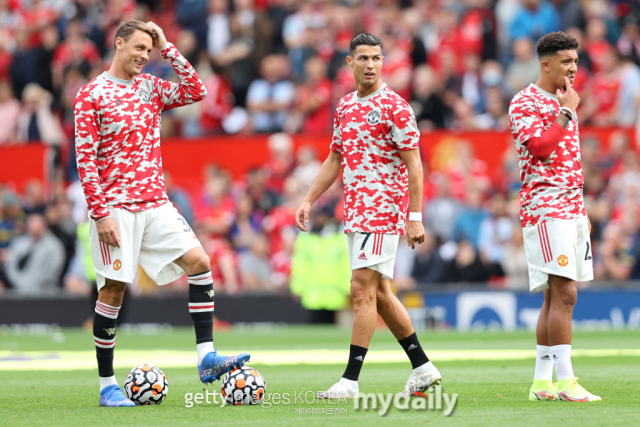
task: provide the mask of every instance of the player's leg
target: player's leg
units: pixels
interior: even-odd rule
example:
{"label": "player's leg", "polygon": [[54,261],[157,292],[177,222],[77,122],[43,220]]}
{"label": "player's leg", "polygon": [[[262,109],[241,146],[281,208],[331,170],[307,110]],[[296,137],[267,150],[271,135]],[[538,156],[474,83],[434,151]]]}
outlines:
{"label": "player's leg", "polygon": [[101,242],[98,237],[95,222],[91,220],[89,228],[91,253],[96,276],[96,284],[99,292],[94,314],[93,329],[100,383],[100,406],[120,407],[125,406],[135,406],[133,402],[126,398],[119,387],[114,374],[113,364],[116,335],[116,324],[126,289],[126,283],[130,283],[134,279],[140,242],[142,238],[142,234],[136,226],[136,214],[117,208],[112,208],[111,213],[119,234],[121,243],[119,248],[109,246]]}
{"label": "player's leg", "polygon": [[119,407],[131,407],[136,405],[126,398],[119,387],[113,368],[114,351],[116,336],[116,323],[119,311],[123,300],[126,287],[126,283],[104,278],[105,284],[99,291],[94,316],[93,331],[100,384],[100,406]]}
{"label": "player's leg", "polygon": [[377,324],[376,291],[382,278],[381,273],[369,268],[352,269],[351,288],[351,294],[354,306],[354,319],[352,331],[352,337],[347,366],[340,381],[327,390],[318,393],[319,398],[349,398],[354,397],[359,393],[358,380],[369,345]]}
{"label": "player's leg", "polygon": [[549,289],[544,290],[544,291],[544,300],[541,309],[536,329],[537,346],[536,347],[536,360],[533,383],[530,389],[529,400],[541,401],[548,400],[557,400],[557,391],[556,387],[553,383],[553,356],[549,339],[548,320],[550,306],[551,296]]}
{"label": "player's leg", "polygon": [[428,358],[421,346],[406,309],[392,291],[389,279],[382,279],[377,289],[376,300],[377,311],[385,322],[411,361],[413,371],[408,380],[404,391],[398,394],[410,396],[417,392],[424,392],[432,385],[440,382],[442,378],[438,370]]}
{"label": "player's leg", "polygon": [[550,275],[549,280],[551,299],[548,320],[549,341],[552,349],[555,370],[558,381],[558,395],[560,400],[577,402],[600,401],[600,397],[592,394],[579,385],[573,371],[571,359],[572,319],[573,309],[577,300],[577,281],[565,277]]}
{"label": "player's leg", "polygon": [[250,360],[250,355],[246,353],[230,356],[219,355],[214,347],[213,332],[214,294],[212,276],[210,269],[210,260],[201,245],[191,249],[173,262],[179,266],[187,273],[189,284],[189,310],[194,326],[196,337],[196,343],[198,355],[198,368],[201,381],[205,383],[213,382],[234,368],[242,366]]}

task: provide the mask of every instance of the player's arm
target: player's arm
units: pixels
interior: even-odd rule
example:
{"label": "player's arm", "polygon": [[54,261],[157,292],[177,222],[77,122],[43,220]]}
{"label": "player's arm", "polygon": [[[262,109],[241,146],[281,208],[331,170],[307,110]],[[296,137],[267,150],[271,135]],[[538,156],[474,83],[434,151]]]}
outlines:
{"label": "player's arm", "polygon": [[115,223],[110,216],[110,212],[104,197],[100,183],[97,155],[100,138],[100,106],[92,92],[80,90],[74,102],[74,116],[76,151],[76,159],[80,180],[87,202],[90,217],[96,221],[96,226],[100,241],[111,246],[120,247],[120,240]]}
{"label": "player's arm", "polygon": [[337,179],[341,171],[341,153],[336,151],[331,151],[323,164],[316,179],[301,205],[296,212],[296,224],[299,229],[303,231],[308,231],[309,213],[313,204]]}
{"label": "player's arm", "polygon": [[161,28],[156,24],[148,21],[147,26],[157,35],[153,47],[160,50],[162,57],[170,62],[179,78],[179,83],[166,81],[153,77],[155,88],[159,91],[162,109],[166,110],[200,101],[206,97],[207,92],[204,84],[191,64],[181,55],[173,44],[168,42]]}
{"label": "player's arm", "polygon": [[567,90],[563,95],[559,89],[556,93],[561,108],[564,108],[550,127],[543,131],[540,137],[532,138],[526,143],[528,150],[533,156],[542,161],[547,160],[563,138],[565,130],[568,124],[572,119],[579,104],[580,98],[571,86],[569,79],[565,77]]}
{"label": "player's arm", "polygon": [[399,151],[400,156],[407,167],[409,180],[409,192],[410,204],[409,209],[410,215],[406,226],[407,242],[414,249],[416,244],[424,243],[425,235],[421,212],[422,206],[423,184],[424,177],[422,163],[419,149],[404,151]]}

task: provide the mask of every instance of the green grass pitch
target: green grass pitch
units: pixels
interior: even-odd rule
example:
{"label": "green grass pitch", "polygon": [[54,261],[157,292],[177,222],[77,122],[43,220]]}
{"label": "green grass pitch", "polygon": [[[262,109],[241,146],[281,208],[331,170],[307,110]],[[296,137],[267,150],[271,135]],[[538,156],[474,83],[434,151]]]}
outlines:
{"label": "green grass pitch", "polygon": [[[355,410],[352,402],[328,404],[319,402],[293,401],[295,393],[326,389],[341,376],[346,362],[350,331],[336,328],[284,327],[240,328],[214,334],[216,346],[223,354],[229,351],[250,351],[254,360],[250,363],[266,378],[267,394],[289,393],[291,401],[289,405],[221,407],[206,403],[185,408],[185,393],[204,393],[196,372],[194,335],[192,329],[174,329],[164,334],[147,334],[120,328],[116,348],[116,375],[121,385],[132,364],[151,363],[158,357],[167,366],[157,363],[169,379],[169,395],[161,405],[131,408],[98,408],[98,384],[91,333],[78,329],[65,329],[55,335],[27,336],[0,331],[0,424],[4,426],[45,425],[85,426],[116,425],[266,425],[270,426],[307,425],[411,425],[502,426],[561,425],[595,426],[636,425],[640,416],[640,331],[575,332],[573,346],[578,355],[573,358],[574,370],[585,388],[604,397],[601,403],[531,402],[527,400],[533,372],[534,333],[522,331],[512,333],[496,332],[461,333],[453,332],[423,332],[419,334],[423,346],[443,375],[443,392],[458,393],[457,407],[449,418],[440,411],[392,410],[383,418],[374,410]],[[410,366],[392,335],[387,330],[377,330],[360,378],[360,392],[365,393],[385,393],[401,391],[410,372]]]}

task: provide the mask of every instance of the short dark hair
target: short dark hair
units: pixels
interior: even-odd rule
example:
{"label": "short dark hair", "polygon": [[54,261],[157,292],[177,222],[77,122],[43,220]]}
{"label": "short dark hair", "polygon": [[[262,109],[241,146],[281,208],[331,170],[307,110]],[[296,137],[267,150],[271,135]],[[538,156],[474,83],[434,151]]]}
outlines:
{"label": "short dark hair", "polygon": [[357,35],[351,40],[349,48],[349,53],[351,57],[356,50],[359,45],[380,46],[381,50],[383,49],[383,44],[379,37],[369,33],[362,33]]}
{"label": "short dark hair", "polygon": [[137,30],[143,31],[151,36],[154,43],[156,42],[157,37],[156,33],[150,30],[145,22],[134,20],[129,20],[131,21],[122,22],[118,27],[115,34],[113,44],[115,50],[116,48],[116,42],[117,38],[122,38],[126,43],[132,34]]}
{"label": "short dark hair", "polygon": [[559,51],[566,50],[576,50],[579,46],[577,39],[572,36],[561,31],[560,31],[547,34],[540,39],[536,45],[536,49],[539,58],[545,56],[555,54]]}

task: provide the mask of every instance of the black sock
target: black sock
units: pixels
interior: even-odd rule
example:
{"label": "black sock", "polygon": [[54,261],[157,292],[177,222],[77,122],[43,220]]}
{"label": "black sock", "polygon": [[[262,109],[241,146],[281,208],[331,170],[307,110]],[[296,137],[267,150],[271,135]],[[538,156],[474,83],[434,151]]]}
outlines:
{"label": "black sock", "polygon": [[93,326],[93,332],[96,349],[96,353],[99,375],[101,377],[107,377],[114,376],[113,364],[115,340],[116,336],[116,321],[120,308],[111,306],[97,301],[95,310]]}
{"label": "black sock", "polygon": [[213,321],[214,303],[213,298],[214,294],[212,276],[210,269],[208,271],[194,275],[188,275],[189,289],[189,311],[194,325],[196,337],[196,344],[209,342],[213,342]]}
{"label": "black sock", "polygon": [[411,362],[413,370],[414,369],[430,361],[422,348],[415,332],[413,334],[401,340],[398,340],[399,343],[405,351]]}
{"label": "black sock", "polygon": [[359,375],[368,349],[351,344],[350,347],[350,353],[348,363],[345,371],[342,377],[346,379],[354,381],[358,381]]}

